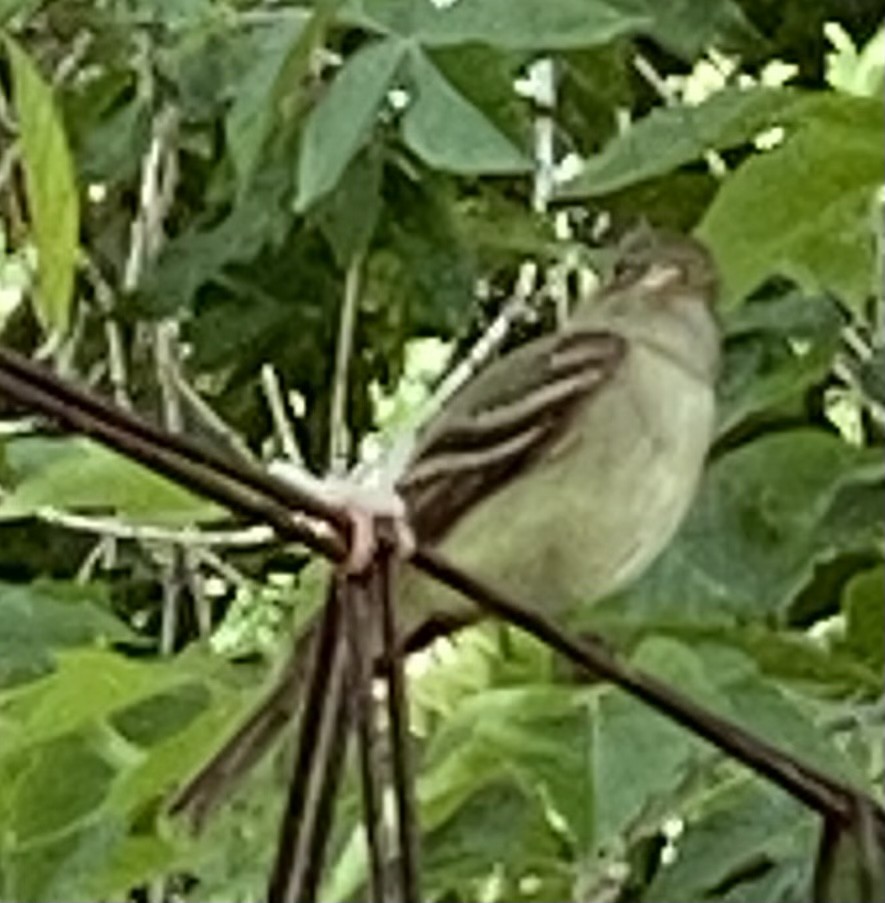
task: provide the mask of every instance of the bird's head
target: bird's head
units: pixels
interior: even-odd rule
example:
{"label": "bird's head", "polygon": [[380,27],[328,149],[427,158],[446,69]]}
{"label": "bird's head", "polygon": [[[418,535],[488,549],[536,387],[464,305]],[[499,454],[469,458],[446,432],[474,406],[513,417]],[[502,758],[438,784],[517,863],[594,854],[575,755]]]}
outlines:
{"label": "bird's head", "polygon": [[690,294],[712,304],[715,299],[718,283],[716,268],[711,255],[703,245],[689,237],[643,227],[630,233],[622,240],[618,249],[611,279],[607,287],[611,292],[634,288],[651,297],[659,296],[662,301],[674,295]]}

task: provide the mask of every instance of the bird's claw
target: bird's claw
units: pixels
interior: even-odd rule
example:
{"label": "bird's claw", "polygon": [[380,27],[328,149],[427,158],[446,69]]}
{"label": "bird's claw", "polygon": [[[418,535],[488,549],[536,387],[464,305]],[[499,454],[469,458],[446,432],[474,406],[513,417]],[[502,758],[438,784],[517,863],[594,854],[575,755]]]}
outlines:
{"label": "bird's claw", "polygon": [[377,555],[382,535],[392,546],[398,558],[408,558],[415,549],[416,541],[412,530],[408,522],[404,505],[398,496],[393,495],[381,506],[376,498],[369,503],[356,499],[351,499],[343,506],[351,524],[348,554],[340,566],[345,576],[359,576],[369,569]]}

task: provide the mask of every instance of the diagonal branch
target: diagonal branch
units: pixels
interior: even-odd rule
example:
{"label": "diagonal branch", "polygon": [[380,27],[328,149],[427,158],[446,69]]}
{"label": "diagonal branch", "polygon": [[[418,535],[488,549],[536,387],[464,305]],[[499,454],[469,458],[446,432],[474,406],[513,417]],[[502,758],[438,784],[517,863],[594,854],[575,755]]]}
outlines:
{"label": "diagonal branch", "polygon": [[[344,558],[349,524],[346,514],[334,506],[254,468],[235,463],[181,436],[171,435],[85,391],[73,387],[14,352],[0,346],[0,392],[76,430],[85,433],[240,514],[267,522],[282,538],[300,542],[337,562]],[[418,547],[409,561],[413,566],[469,598],[485,610],[528,631],[582,667],[609,680],[766,777],[820,813],[844,825],[853,825],[859,804],[872,813],[878,841],[885,841],[885,810],[861,790],[789,755],[737,724],[707,710],[654,677],[625,662],[602,642],[577,641],[539,613],[537,606],[523,607],[463,570],[432,549]],[[332,530],[320,531],[298,516],[298,510],[324,521]]]}

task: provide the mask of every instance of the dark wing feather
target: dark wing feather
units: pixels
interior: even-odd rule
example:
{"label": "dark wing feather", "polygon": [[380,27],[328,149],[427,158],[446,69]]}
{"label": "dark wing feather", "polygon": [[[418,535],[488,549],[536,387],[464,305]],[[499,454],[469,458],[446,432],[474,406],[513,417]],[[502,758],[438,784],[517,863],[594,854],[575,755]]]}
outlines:
{"label": "dark wing feather", "polygon": [[563,433],[580,404],[609,380],[626,353],[626,341],[614,333],[593,329],[575,329],[531,342],[489,366],[458,393],[440,415],[419,436],[417,446],[398,487],[408,509],[411,526],[420,542],[435,544],[466,511],[530,466]]}

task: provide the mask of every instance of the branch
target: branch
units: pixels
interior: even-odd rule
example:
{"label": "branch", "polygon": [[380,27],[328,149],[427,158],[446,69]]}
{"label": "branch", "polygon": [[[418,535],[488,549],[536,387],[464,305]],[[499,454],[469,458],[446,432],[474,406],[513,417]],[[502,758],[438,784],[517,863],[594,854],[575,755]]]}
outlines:
{"label": "branch", "polygon": [[260,372],[262,387],[274,427],[274,431],[280,444],[280,449],[287,461],[306,469],[303,458],[300,452],[294,430],[286,410],[286,405],[279,377],[273,365],[267,362],[262,365]]}
{"label": "branch", "polygon": [[256,525],[239,529],[223,530],[201,530],[192,528],[174,529],[159,527],[154,525],[130,523],[117,518],[82,515],[64,511],[48,506],[38,508],[35,514],[42,521],[75,531],[89,533],[111,538],[149,543],[172,543],[201,550],[212,547],[219,548],[248,548],[273,542],[276,538],[272,530],[262,525]]}

